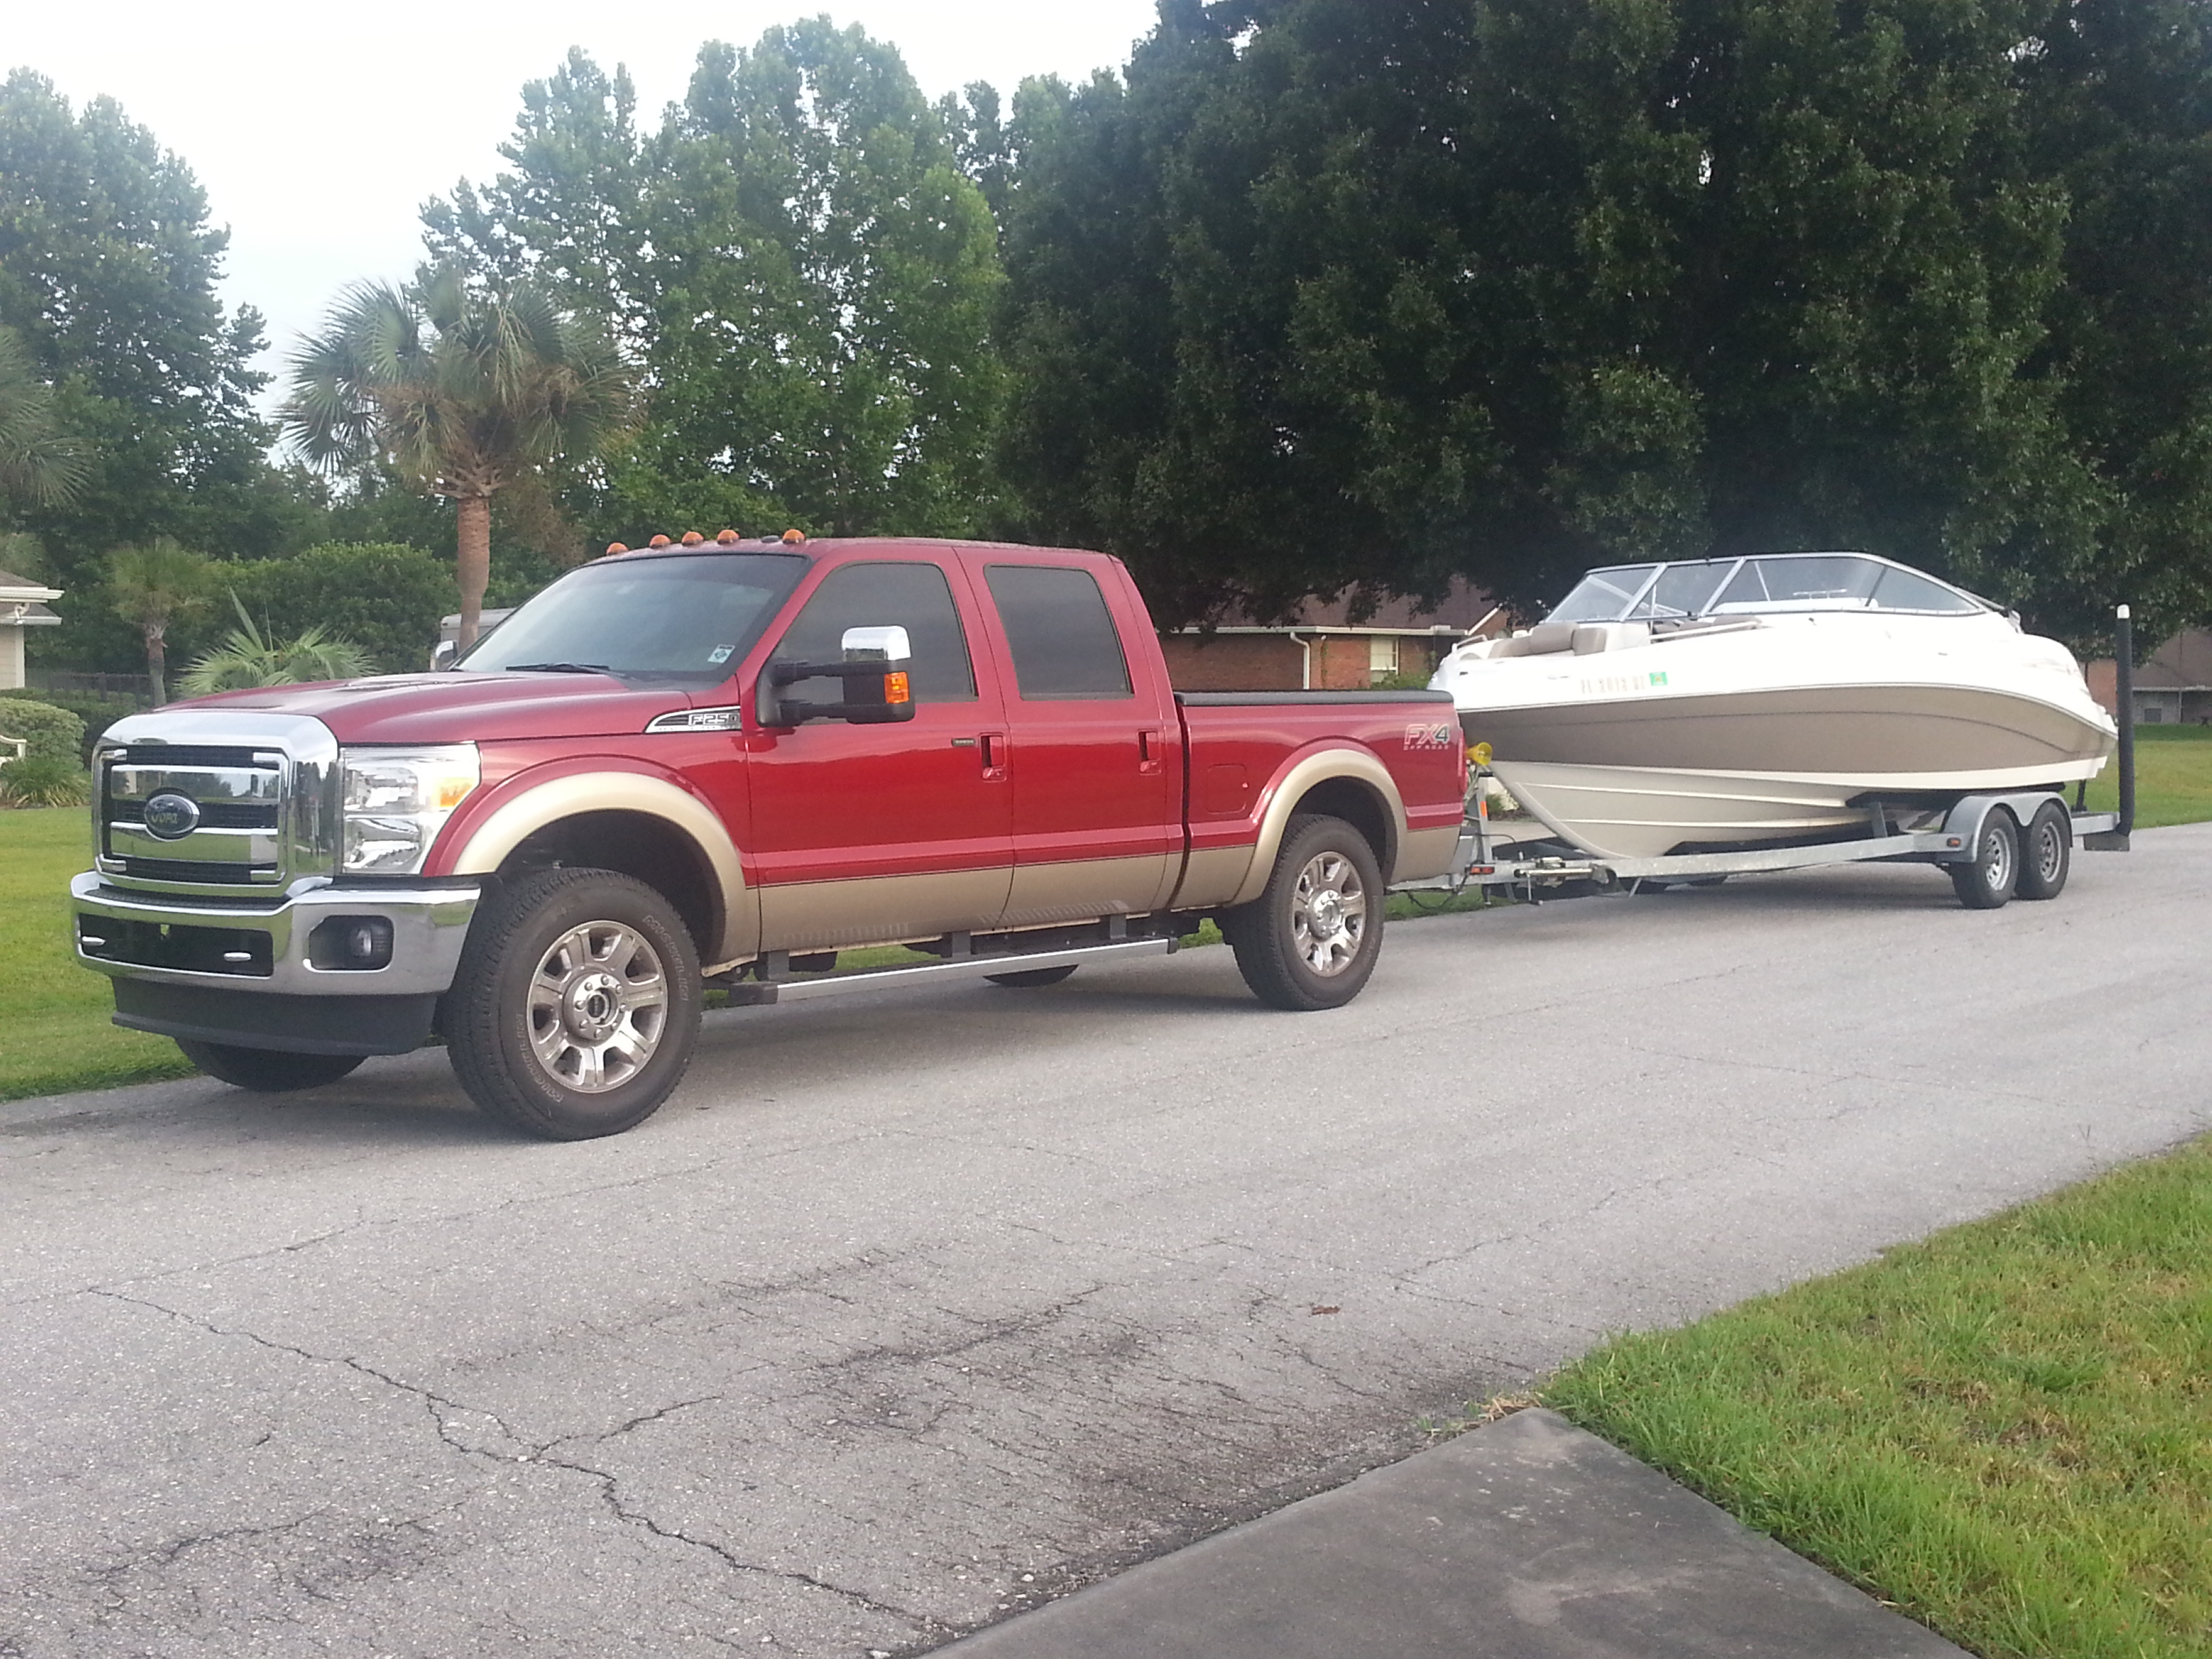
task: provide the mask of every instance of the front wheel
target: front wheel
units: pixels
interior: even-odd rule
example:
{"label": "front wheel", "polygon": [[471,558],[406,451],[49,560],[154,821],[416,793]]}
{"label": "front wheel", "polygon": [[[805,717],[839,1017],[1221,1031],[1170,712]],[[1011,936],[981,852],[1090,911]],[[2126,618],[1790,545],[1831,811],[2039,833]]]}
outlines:
{"label": "front wheel", "polygon": [[2047,801],[2035,812],[2024,838],[2016,895],[2022,899],[2040,901],[2056,898],[2064,887],[2069,871],[2073,834],[2071,815],[2061,801]]}
{"label": "front wheel", "polygon": [[507,884],[478,911],[442,1015],[448,1050],[457,1077],[477,1105],[494,1118],[549,1139],[577,1140],[621,1133],[644,1120],[664,1102],[687,1070],[696,1040],[703,995],[696,948],[678,915],[659,892],[629,877],[601,869],[557,869],[529,872]]}
{"label": "front wheel", "polygon": [[1343,1006],[1359,993],[1375,969],[1382,945],[1383,887],[1376,854],[1355,827],[1340,818],[1317,815],[1294,817],[1287,826],[1273,870],[1259,899],[1224,914],[1221,922],[1247,986],[1266,1004],[1290,1011],[1312,1011]]}
{"label": "front wheel", "polygon": [[362,1056],[306,1054],[261,1049],[176,1038],[177,1046],[200,1072],[235,1086],[260,1092],[282,1092],[319,1086],[341,1079],[361,1066]]}
{"label": "front wheel", "polygon": [[2021,877],[2021,835],[2014,820],[2003,807],[1992,807],[1983,820],[1971,860],[1949,866],[1954,886],[1962,903],[1969,908],[1992,909],[2002,907],[2014,896]]}

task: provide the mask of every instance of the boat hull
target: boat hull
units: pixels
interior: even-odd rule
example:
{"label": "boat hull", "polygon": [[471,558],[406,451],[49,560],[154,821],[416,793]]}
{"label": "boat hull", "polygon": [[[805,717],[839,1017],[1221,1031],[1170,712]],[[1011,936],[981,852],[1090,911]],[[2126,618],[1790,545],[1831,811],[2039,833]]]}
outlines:
{"label": "boat hull", "polygon": [[1462,711],[1468,738],[1491,744],[1493,769],[1514,797],[1556,832],[1592,852],[1621,858],[1660,856],[1685,845],[1714,847],[1848,834],[1865,824],[1864,802],[2033,787],[2092,777],[2104,766],[2112,734],[2082,714],[2034,697],[1972,685],[1830,685],[1714,695],[1650,697]]}

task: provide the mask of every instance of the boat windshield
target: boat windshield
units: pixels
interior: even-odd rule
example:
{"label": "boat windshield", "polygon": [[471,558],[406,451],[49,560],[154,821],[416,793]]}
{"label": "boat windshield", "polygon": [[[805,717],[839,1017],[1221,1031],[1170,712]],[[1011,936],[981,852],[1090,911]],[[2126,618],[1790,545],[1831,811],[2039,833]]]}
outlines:
{"label": "boat windshield", "polygon": [[1873,556],[1848,553],[1778,555],[1601,568],[1588,574],[1545,620],[1559,623],[1633,620],[1657,623],[1760,613],[1835,610],[1966,615],[1986,608],[1978,600],[1928,576]]}
{"label": "boat windshield", "polygon": [[528,601],[453,665],[458,672],[605,672],[624,678],[704,687],[726,681],[802,576],[810,561],[803,556],[781,553],[736,554],[718,552],[691,556],[620,556],[587,565],[562,578]]}

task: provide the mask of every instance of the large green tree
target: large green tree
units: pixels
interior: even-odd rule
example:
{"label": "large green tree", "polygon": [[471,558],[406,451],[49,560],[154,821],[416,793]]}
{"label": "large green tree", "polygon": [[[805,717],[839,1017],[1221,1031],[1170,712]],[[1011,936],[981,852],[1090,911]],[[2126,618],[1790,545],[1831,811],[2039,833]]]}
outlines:
{"label": "large green tree", "polygon": [[502,151],[514,167],[480,190],[465,185],[425,216],[433,250],[502,281],[528,273],[606,317],[649,366],[650,416],[638,443],[589,504],[593,520],[629,538],[662,528],[776,527],[793,521],[821,532],[977,530],[998,505],[992,450],[1005,387],[991,326],[1000,278],[994,220],[945,123],[890,47],[818,19],[770,30],[750,50],[714,42],[703,49],[685,96],[649,137],[637,133],[630,84],[574,52],[555,77],[527,87],[516,136]]}
{"label": "large green tree", "polygon": [[1932,566],[2083,636],[2114,598],[2154,605],[2162,628],[2212,603],[2205,411],[2205,112],[2202,0],[1161,0],[1158,26],[1119,78],[1025,88],[1008,128],[1007,335],[1018,383],[1006,455],[1036,534],[1103,544],[1127,556],[1166,614],[1198,617],[1230,602],[1281,610],[1308,592],[1432,592],[1456,572],[1525,604],[1552,599],[1576,567],[1611,557],[1848,544]]}
{"label": "large green tree", "polygon": [[60,428],[53,410],[53,396],[14,331],[0,325],[0,498],[34,506],[64,505],[82,486],[84,466],[81,453]]}
{"label": "large green tree", "polygon": [[42,76],[18,69],[0,83],[0,325],[15,331],[40,383],[52,388],[52,418],[79,443],[86,474],[70,499],[15,506],[15,526],[38,532],[67,586],[117,542],[170,533],[190,544],[262,555],[279,550],[298,511],[264,459],[270,434],[251,407],[265,379],[251,366],[262,344],[260,316],[249,307],[228,313],[216,294],[228,233],[209,225],[206,198],[188,167],[108,99],[95,99],[76,111]]}
{"label": "large green tree", "polygon": [[313,466],[364,470],[381,464],[416,487],[454,503],[462,646],[473,641],[490,572],[492,497],[542,487],[543,471],[557,464],[587,466],[603,459],[629,430],[635,418],[633,372],[595,321],[565,312],[544,286],[524,278],[486,292],[450,264],[428,270],[410,288],[364,283],[346,292],[319,334],[305,341],[291,356],[284,431]]}

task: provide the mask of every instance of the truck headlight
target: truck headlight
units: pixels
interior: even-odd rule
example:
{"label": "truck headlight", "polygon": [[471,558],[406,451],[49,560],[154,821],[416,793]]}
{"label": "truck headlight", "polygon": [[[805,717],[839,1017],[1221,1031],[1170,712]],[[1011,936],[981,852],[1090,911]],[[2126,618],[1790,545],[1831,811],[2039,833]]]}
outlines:
{"label": "truck headlight", "polygon": [[420,749],[349,748],[342,750],[343,818],[343,870],[350,872],[406,875],[418,873],[441,826],[480,781],[479,756],[474,744]]}

